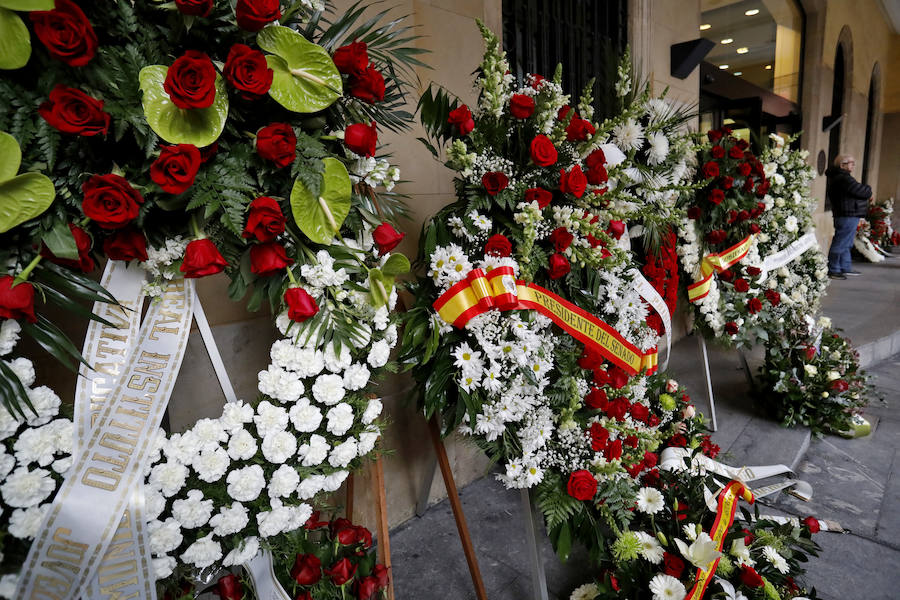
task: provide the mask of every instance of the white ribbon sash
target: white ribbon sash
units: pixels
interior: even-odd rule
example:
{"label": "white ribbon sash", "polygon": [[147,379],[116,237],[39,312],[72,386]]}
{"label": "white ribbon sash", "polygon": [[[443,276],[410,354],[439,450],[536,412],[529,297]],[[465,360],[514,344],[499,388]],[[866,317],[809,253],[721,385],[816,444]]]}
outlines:
{"label": "white ribbon sash", "polygon": [[[98,403],[96,417],[91,406],[79,409],[78,429],[91,420],[95,422],[87,436],[81,439],[70,474],[60,488],[32,546],[21,573],[16,597],[31,600],[72,600],[87,591],[92,581],[96,581],[99,597],[152,597],[153,580],[149,555],[143,555],[139,540],[143,534],[143,518],[141,514],[143,475],[152,451],[153,441],[170,397],[186,349],[195,299],[193,280],[177,280],[169,283],[160,301],[151,305],[141,328],[137,342],[112,392]],[[142,579],[144,588],[130,592]],[[108,384],[105,379],[98,389]]]}
{"label": "white ribbon sash", "polygon": [[660,316],[665,330],[667,352],[666,357],[659,370],[666,371],[671,351],[671,344],[672,330],[670,313],[667,305],[665,301],[655,288],[649,282],[638,269],[634,268],[628,271],[632,278],[634,288],[645,301],[647,301]]}
{"label": "white ribbon sash", "polygon": [[812,230],[793,242],[785,248],[764,258],[761,268],[763,272],[759,277],[763,280],[768,272],[779,268],[791,262],[796,259],[812,247],[817,246],[818,242],[814,230]]}
{"label": "white ribbon sash", "polygon": [[291,600],[291,598],[278,581],[274,571],[273,559],[271,553],[266,550],[262,550],[252,559],[242,565],[249,576],[256,594],[256,597],[260,600]]}

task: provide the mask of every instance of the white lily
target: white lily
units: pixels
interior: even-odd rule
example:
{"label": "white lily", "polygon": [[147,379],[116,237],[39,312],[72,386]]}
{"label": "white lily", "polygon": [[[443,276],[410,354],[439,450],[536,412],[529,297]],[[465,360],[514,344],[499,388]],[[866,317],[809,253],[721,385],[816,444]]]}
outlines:
{"label": "white lily", "polygon": [[718,578],[716,580],[722,588],[725,594],[724,600],[747,600],[747,597],[742,593],[735,590],[731,583],[724,579]]}
{"label": "white lily", "polygon": [[755,565],[755,561],[751,557],[749,548],[747,547],[743,538],[738,538],[733,541],[729,552],[734,556],[740,565],[746,565],[751,567]]}
{"label": "white lily", "polygon": [[676,539],[675,542],[683,556],[696,567],[702,569],[706,569],[711,562],[720,557],[722,553],[716,549],[716,542],[712,540],[708,534],[704,532],[698,535],[696,540],[689,546],[680,539]]}

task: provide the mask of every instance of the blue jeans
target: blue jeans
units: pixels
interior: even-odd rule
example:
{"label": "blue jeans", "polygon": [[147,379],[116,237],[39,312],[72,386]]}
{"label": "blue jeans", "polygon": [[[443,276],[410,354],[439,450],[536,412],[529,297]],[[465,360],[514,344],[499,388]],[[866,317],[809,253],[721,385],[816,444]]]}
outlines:
{"label": "blue jeans", "polygon": [[834,217],[835,232],[833,237],[828,255],[828,269],[830,273],[845,273],[851,271],[851,258],[850,251],[853,246],[858,223],[860,217]]}

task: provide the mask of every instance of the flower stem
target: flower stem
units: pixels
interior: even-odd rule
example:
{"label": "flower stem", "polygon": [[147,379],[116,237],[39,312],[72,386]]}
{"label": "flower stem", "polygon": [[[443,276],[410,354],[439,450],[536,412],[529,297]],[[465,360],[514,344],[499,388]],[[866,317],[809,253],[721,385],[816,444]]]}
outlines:
{"label": "flower stem", "polygon": [[196,212],[191,217],[190,222],[192,230],[196,239],[204,239],[206,236],[202,229],[200,227],[196,217]]}
{"label": "flower stem", "polygon": [[30,262],[20,273],[16,275],[12,287],[18,284],[26,281],[31,273],[36,267],[42,258],[41,254],[37,254]]}
{"label": "flower stem", "polygon": [[296,281],[294,274],[293,276],[292,270],[290,266],[289,265],[286,269],[287,274],[292,286],[296,286],[297,284],[297,279]]}

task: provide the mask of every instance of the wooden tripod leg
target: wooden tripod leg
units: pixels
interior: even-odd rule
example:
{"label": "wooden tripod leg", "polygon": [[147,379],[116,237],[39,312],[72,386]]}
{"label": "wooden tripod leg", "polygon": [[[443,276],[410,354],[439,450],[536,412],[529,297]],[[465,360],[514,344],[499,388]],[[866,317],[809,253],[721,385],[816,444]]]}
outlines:
{"label": "wooden tripod leg", "polygon": [[345,506],[345,518],[352,522],[353,522],[354,496],[354,474],[351,472],[347,477],[345,484],[346,497]]}
{"label": "wooden tripod leg", "polygon": [[382,457],[379,453],[373,466],[372,489],[376,501],[377,531],[377,550],[379,561],[387,568],[390,575],[387,591],[387,600],[394,600],[394,588],[393,581],[389,531],[383,463]]}
{"label": "wooden tripod leg", "polygon": [[487,600],[486,592],[474,549],[449,462],[437,419],[433,417],[429,422],[429,429],[440,469],[456,523],[460,539],[467,562],[475,591],[478,600]]}

